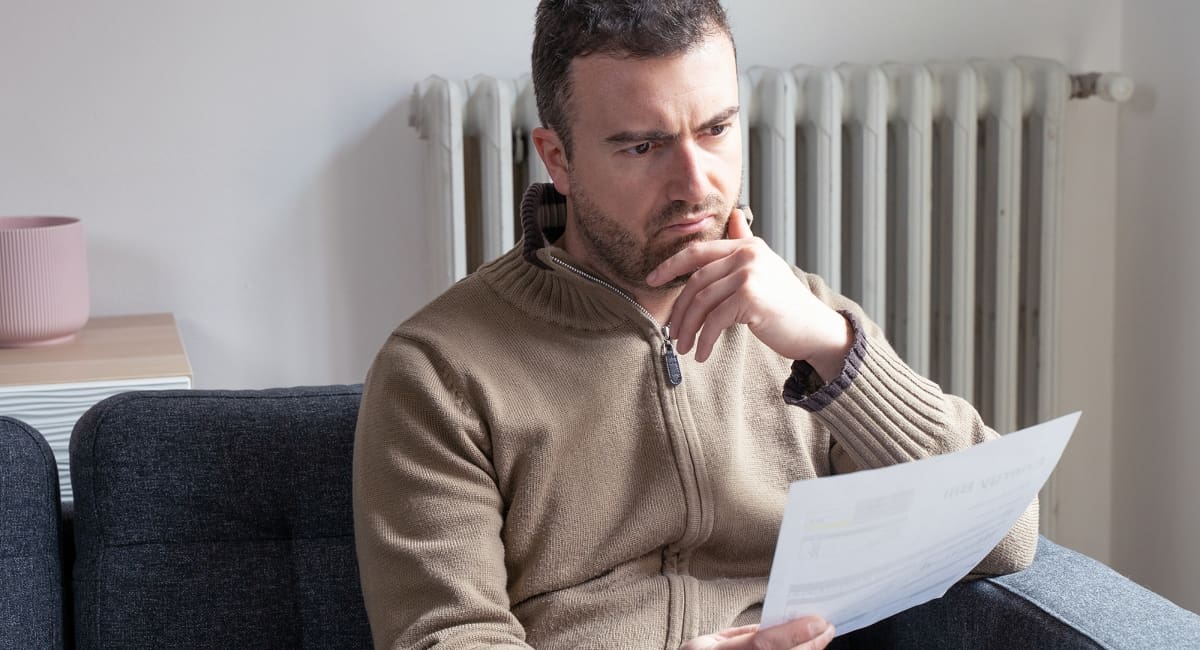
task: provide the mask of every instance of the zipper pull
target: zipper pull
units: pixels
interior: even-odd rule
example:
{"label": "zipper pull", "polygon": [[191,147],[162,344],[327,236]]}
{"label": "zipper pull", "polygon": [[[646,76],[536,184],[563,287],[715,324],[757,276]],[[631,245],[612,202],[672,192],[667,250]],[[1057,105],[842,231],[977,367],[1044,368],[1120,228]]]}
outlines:
{"label": "zipper pull", "polygon": [[672,386],[677,386],[683,381],[681,370],[676,352],[670,336],[670,329],[669,324],[662,327],[662,331],[664,338],[662,354],[664,361],[667,379]]}

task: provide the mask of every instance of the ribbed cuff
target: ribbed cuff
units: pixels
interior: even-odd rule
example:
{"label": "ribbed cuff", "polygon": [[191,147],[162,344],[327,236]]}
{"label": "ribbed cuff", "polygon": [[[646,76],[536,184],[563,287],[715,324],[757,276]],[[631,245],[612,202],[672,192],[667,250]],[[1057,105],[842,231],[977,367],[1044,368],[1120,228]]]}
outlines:
{"label": "ribbed cuff", "polygon": [[792,365],[792,373],[784,385],[783,396],[786,402],[812,412],[819,411],[830,404],[850,386],[858,375],[865,353],[866,338],[856,317],[850,311],[838,311],[852,325],[853,343],[847,355],[839,376],[824,384],[816,371],[807,361],[801,360],[794,361]]}
{"label": "ribbed cuff", "polygon": [[840,398],[821,410],[819,416],[830,425],[836,438],[861,465],[875,468],[947,452],[947,444],[954,448],[957,440],[945,422],[944,395],[937,385],[914,372],[886,344],[866,338],[865,352],[859,374],[854,383],[843,392]]}
{"label": "ribbed cuff", "polygon": [[862,468],[876,468],[942,453],[957,445],[954,436],[949,436],[943,394],[939,386],[913,371],[885,342],[868,337],[852,314],[842,312],[850,321],[854,330],[854,342],[840,376],[815,391],[806,394],[802,392],[806,378],[794,363],[792,376],[785,385],[785,401],[812,412],[829,425],[835,438]]}

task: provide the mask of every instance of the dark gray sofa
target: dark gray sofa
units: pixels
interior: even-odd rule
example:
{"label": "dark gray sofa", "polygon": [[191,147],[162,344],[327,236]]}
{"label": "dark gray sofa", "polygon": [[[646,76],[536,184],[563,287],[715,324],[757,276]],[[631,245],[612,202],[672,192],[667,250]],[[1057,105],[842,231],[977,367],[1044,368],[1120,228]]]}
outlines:
{"label": "dark gray sofa", "polygon": [[[71,447],[75,510],[73,578],[63,590],[53,578],[60,559],[55,538],[59,525],[52,456],[28,427],[0,418],[0,442],[15,439],[24,456],[0,455],[4,489],[0,497],[5,532],[0,537],[0,576],[6,585],[0,598],[0,648],[58,648],[71,627],[78,648],[369,648],[370,636],[359,589],[352,534],[350,480],[353,434],[361,387],[328,386],[260,391],[179,391],[126,393],[95,405],[76,426]],[[980,648],[964,639],[989,637],[988,648],[1200,648],[1200,619],[1089,559],[1042,539],[1033,568],[1015,575],[958,585],[942,598],[835,641],[833,648]],[[15,571],[7,559],[19,553],[38,557],[42,569]],[[4,494],[29,494],[15,505]],[[33,471],[13,474],[17,465]]]}
{"label": "dark gray sofa", "polygon": [[57,466],[49,444],[36,430],[12,418],[0,416],[0,650],[16,650],[64,647],[64,622],[68,619],[63,596],[64,571]]}
{"label": "dark gray sofa", "polygon": [[75,493],[75,560],[72,587],[75,609],[75,637],[79,650],[107,648],[370,648],[369,631],[361,596],[354,552],[350,489],[353,434],[360,395],[359,386],[332,386],[283,390],[228,392],[189,391],[128,393],[105,400],[88,411],[75,428],[71,443],[72,483]]}

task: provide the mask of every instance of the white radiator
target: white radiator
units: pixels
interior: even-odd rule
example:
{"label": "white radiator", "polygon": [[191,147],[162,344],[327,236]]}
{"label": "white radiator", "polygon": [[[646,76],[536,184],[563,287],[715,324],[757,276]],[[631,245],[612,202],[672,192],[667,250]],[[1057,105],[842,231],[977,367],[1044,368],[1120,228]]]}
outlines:
{"label": "white radiator", "polygon": [[[1070,75],[1061,64],[1040,58],[958,63],[847,65],[834,67],[752,68],[742,73],[740,86],[745,168],[744,199],[755,212],[754,230],[786,259],[821,276],[835,289],[858,301],[885,330],[900,354],[918,371],[976,405],[988,424],[1003,434],[1058,414],[1055,392],[1063,122],[1067,98],[1097,95],[1120,102],[1132,95],[1132,82],[1120,75]],[[481,76],[463,84],[432,76],[416,86],[409,121],[428,142],[426,206],[437,229],[431,249],[445,252],[435,277],[436,292],[513,246],[520,230],[513,215],[526,184],[549,179],[527,136],[539,124],[530,79],[504,80]]]}

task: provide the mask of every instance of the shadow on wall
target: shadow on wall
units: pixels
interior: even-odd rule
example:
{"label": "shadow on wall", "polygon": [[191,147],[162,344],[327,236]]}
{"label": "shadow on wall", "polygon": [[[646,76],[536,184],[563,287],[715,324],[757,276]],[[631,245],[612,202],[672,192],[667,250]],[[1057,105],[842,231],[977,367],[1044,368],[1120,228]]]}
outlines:
{"label": "shadow on wall", "polygon": [[328,331],[328,341],[314,341],[309,350],[314,357],[327,356],[328,375],[338,382],[361,383],[374,356],[393,328],[428,301],[427,259],[422,176],[424,145],[408,124],[409,101],[406,97],[385,113],[356,141],[340,150],[314,182],[313,193],[309,196],[320,216],[316,249],[327,261],[326,273],[328,313],[305,316],[326,323],[313,329]]}

